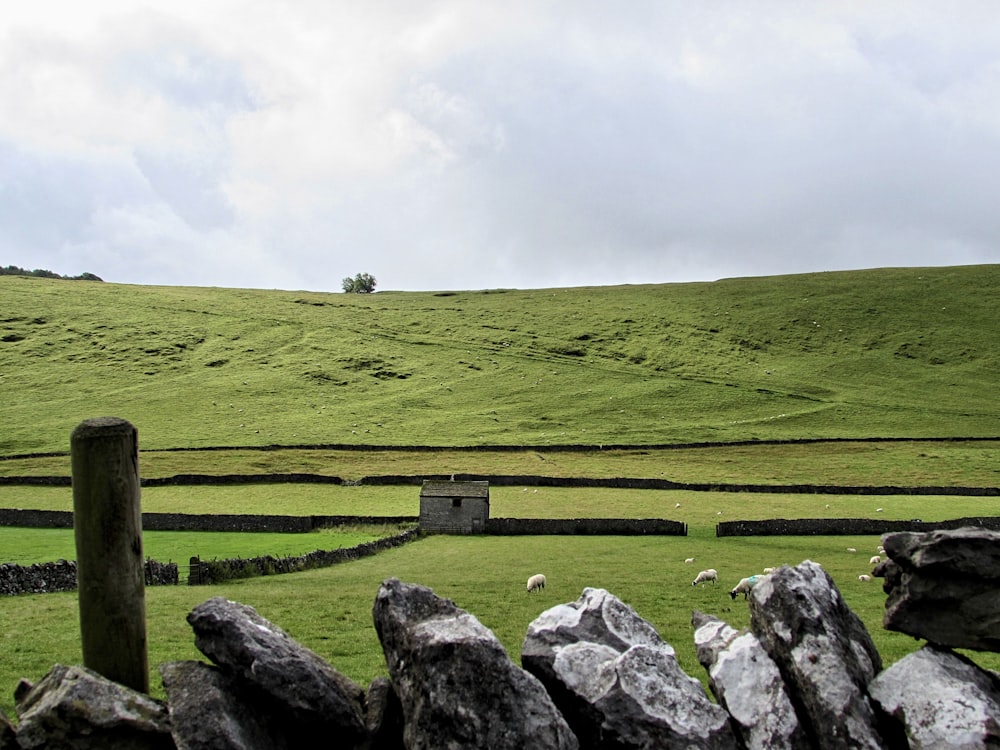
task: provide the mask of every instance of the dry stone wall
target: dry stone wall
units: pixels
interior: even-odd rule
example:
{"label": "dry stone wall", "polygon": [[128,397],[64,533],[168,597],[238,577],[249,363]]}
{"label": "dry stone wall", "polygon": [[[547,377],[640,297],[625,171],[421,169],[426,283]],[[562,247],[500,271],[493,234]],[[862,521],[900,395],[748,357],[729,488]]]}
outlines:
{"label": "dry stone wall", "polygon": [[[1000,678],[952,650],[956,648],[994,647],[1000,626],[990,609],[937,613],[932,641],[886,669],[861,620],[848,608],[830,577],[813,561],[778,569],[750,591],[751,627],[740,632],[712,614],[693,613],[694,642],[714,700],[710,700],[698,680],[679,669],[673,647],[632,608],[604,589],[585,588],[578,600],[549,608],[528,626],[518,667],[493,635],[475,616],[423,586],[393,578],[383,582],[375,595],[373,620],[389,673],[364,689],[246,605],[215,597],[199,605],[188,616],[197,648],[207,658],[160,665],[167,699],[161,703],[110,682],[83,668],[58,665],[37,684],[22,683],[16,692],[17,724],[0,717],[0,748],[247,748],[342,747],[360,750],[454,748],[526,749],[627,748],[985,748],[1000,745]],[[986,529],[888,535],[883,542],[890,560],[880,567],[890,599],[885,625],[926,639],[921,606],[941,608],[937,588],[954,584],[966,595],[996,593],[997,577],[994,556],[1000,537]]]}
{"label": "dry stone wall", "polygon": [[[73,591],[77,589],[77,566],[75,561],[58,560],[54,562],[41,563],[24,566],[10,563],[0,564],[0,595],[15,595],[33,593],[47,593]],[[146,586],[178,585],[179,572],[177,563],[163,563],[152,560],[145,560],[145,582]]]}

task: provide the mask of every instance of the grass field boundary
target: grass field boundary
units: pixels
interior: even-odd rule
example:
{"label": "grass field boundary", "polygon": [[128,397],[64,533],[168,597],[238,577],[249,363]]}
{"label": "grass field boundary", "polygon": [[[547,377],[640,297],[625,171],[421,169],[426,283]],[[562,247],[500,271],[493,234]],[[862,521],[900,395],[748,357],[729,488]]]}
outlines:
{"label": "grass field boundary", "polygon": [[[198,531],[308,533],[318,529],[340,526],[389,525],[405,523],[415,523],[419,520],[417,516],[379,516],[317,515],[303,516],[236,514],[192,514],[143,512],[142,517],[142,528],[147,531]],[[0,508],[0,526],[32,528],[73,528],[73,511]]]}
{"label": "grass field boundary", "polygon": [[[831,495],[915,495],[1000,496],[1000,486],[942,486],[852,485],[701,483],[690,483],[661,479],[638,477],[598,478],[536,475],[452,474],[392,475],[367,476],[357,480],[347,481],[327,475],[301,473],[269,474],[190,474],[140,479],[140,487],[269,484],[326,484],[350,486],[419,486],[426,480],[486,481],[496,487],[546,487],[667,490],[707,492]],[[0,476],[0,486],[26,486],[67,487],[72,485],[72,477],[58,476]]]}
{"label": "grass field boundary", "polygon": [[[557,453],[563,452],[596,453],[618,451],[715,449],[730,447],[858,443],[969,442],[1000,442],[1000,435],[982,435],[978,436],[908,436],[830,437],[776,439],[753,439],[730,441],[711,441],[668,443],[622,444],[603,443],[597,444],[525,444],[517,445],[495,444],[473,445],[402,445],[343,443],[206,446],[156,448],[153,453],[252,451],[262,452],[285,451],[416,452],[524,452]],[[0,455],[0,461],[69,457],[69,451]]]}
{"label": "grass field boundary", "polygon": [[395,548],[416,540],[424,536],[419,528],[412,528],[395,535],[360,544],[353,547],[330,550],[318,550],[302,555],[282,557],[266,556],[211,561],[191,558],[186,582],[191,586],[223,583],[229,580],[281,574],[326,567],[367,557],[389,549]]}
{"label": "grass field boundary", "polygon": [[[77,590],[78,586],[77,564],[75,560],[62,560],[24,565],[13,563],[0,563],[0,596],[13,596],[27,594],[69,592]],[[164,563],[147,558],[144,563],[145,586],[156,586],[177,585],[179,581],[179,569],[177,564],[172,562]]]}
{"label": "grass field boundary", "polygon": [[781,536],[880,536],[887,533],[904,532],[915,532],[922,533],[940,530],[950,530],[966,527],[976,527],[1000,531],[1000,517],[969,517],[930,522],[924,522],[918,519],[908,520],[889,520],[862,518],[820,518],[751,520],[719,522],[716,527],[716,537]]}

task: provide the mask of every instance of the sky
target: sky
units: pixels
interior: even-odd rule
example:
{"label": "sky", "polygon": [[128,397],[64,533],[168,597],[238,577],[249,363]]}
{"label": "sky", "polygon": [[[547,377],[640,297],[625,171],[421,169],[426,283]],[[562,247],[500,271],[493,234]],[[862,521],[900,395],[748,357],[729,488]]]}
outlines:
{"label": "sky", "polygon": [[369,272],[380,290],[468,290],[708,281],[721,278],[882,267],[1000,263],[1000,19],[994,0],[913,1],[590,0],[38,0],[8,4],[0,18],[0,264],[131,284],[341,291],[343,278]]}

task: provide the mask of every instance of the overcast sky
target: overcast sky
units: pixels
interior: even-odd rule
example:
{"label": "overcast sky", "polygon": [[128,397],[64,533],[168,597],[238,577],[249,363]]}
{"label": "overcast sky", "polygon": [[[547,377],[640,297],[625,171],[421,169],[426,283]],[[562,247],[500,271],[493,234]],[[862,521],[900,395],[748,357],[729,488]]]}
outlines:
{"label": "overcast sky", "polygon": [[379,290],[491,289],[669,282],[874,267],[1000,263],[1000,16],[995,1],[819,1],[371,0],[36,0],[6,4],[0,17],[0,263],[73,275],[87,271],[112,282],[340,291],[342,278],[362,271],[376,276]]}

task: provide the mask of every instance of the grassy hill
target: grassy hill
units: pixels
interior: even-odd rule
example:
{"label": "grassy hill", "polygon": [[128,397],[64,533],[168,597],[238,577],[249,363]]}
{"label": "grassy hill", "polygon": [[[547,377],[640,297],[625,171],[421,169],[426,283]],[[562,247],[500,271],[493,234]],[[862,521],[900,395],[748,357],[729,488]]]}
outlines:
{"label": "grassy hill", "polygon": [[[647,286],[358,295],[306,292],[133,286],[0,275],[0,386],[3,390],[0,475],[68,474],[66,455],[9,461],[10,456],[68,452],[71,431],[86,417],[122,416],[138,426],[144,478],[196,473],[318,472],[358,478],[367,474],[476,472],[562,476],[663,476],[684,482],[716,482],[998,486],[1000,441],[918,441],[922,438],[998,436],[1000,266],[878,270]],[[690,634],[691,609],[717,614],[737,628],[748,625],[748,608],[725,593],[741,576],[783,563],[820,560],[869,629],[887,664],[920,646],[913,638],[879,628],[886,598],[879,585],[857,580],[880,539],[873,537],[715,537],[715,524],[722,519],[818,517],[942,518],[997,514],[997,498],[766,494],[495,488],[490,499],[498,517],[668,517],[690,524],[688,537],[430,537],[403,548],[333,568],[209,587],[161,587],[146,592],[151,664],[198,656],[184,615],[210,596],[221,595],[249,604],[363,685],[386,670],[369,615],[379,582],[390,575],[427,585],[475,614],[517,655],[528,623],[547,607],[575,599],[584,586],[603,586],[636,608],[674,646],[687,673],[701,675]],[[415,488],[283,484],[143,489],[143,508],[149,511],[416,514]],[[13,688],[21,677],[39,680],[53,663],[79,662],[79,633],[75,594],[10,597],[0,609],[0,709],[11,715]],[[73,506],[69,487],[1,487],[2,506],[66,510]],[[659,446],[702,442],[730,443],[723,449],[544,452],[544,446]],[[906,437],[912,442],[754,445],[753,440]],[[691,587],[691,558],[720,570],[723,587]],[[533,446],[535,450],[413,452],[409,446]],[[524,579],[542,569],[551,583],[542,595],[525,596]],[[11,530],[8,539],[37,546],[41,530]],[[73,533],[65,529],[56,555],[70,555]],[[172,451],[211,446],[244,446],[230,451]],[[975,657],[995,670],[996,654]],[[398,450],[345,450],[384,445]]]}
{"label": "grassy hill", "polygon": [[717,282],[588,288],[451,292],[381,292],[371,295],[292,291],[140,286],[0,276],[0,384],[4,393],[0,455],[67,451],[71,430],[85,418],[109,415],[124,417],[138,426],[142,450],[208,446],[380,445],[385,446],[641,445],[798,438],[996,436],[1000,406],[996,393],[1000,370],[1000,265],[891,269],[722,280]]}

